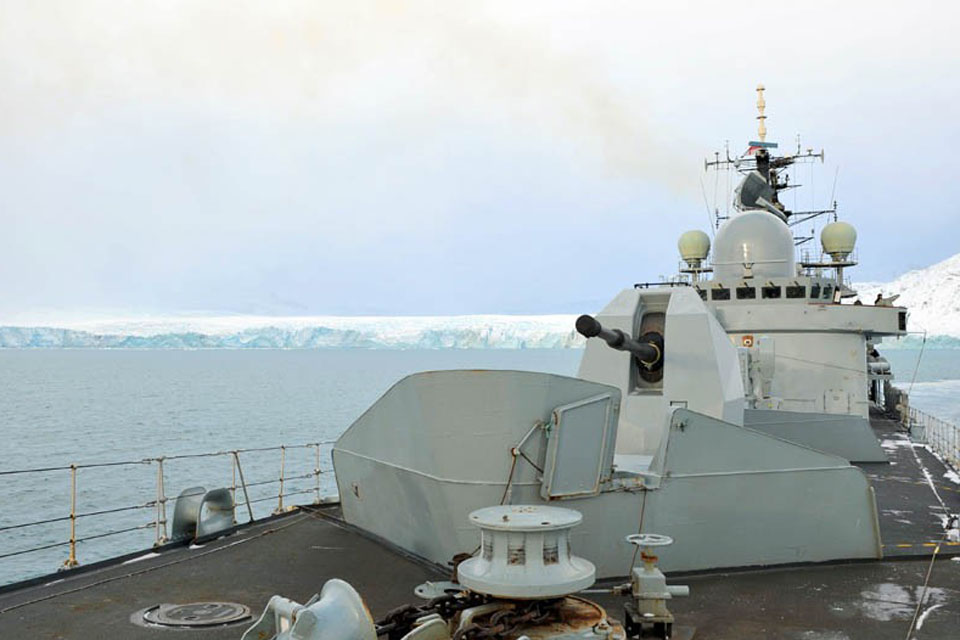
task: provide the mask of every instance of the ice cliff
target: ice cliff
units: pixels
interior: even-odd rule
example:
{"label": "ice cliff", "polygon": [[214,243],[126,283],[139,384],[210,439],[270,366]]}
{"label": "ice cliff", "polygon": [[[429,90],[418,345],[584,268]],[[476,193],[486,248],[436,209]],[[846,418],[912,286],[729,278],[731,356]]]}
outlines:
{"label": "ice cliff", "polygon": [[582,339],[574,330],[575,316],[563,315],[528,316],[484,316],[416,317],[251,317],[158,318],[143,320],[117,320],[77,323],[67,327],[0,326],[0,347],[17,348],[351,348],[386,349],[498,348],[503,349],[532,348],[568,348],[582,346]]}
{"label": "ice cliff", "polygon": [[[458,349],[574,348],[583,346],[583,339],[574,331],[574,315],[513,316],[509,315],[473,315],[468,316],[410,317],[355,317],[321,316],[308,317],[220,316],[117,318],[40,323],[0,326],[0,348],[279,348]],[[879,291],[885,296],[900,293],[897,303],[910,309],[909,326],[912,331],[927,331],[929,346],[960,347],[960,253],[948,259],[921,270],[911,271],[888,283],[862,283],[853,285],[864,304],[871,304]],[[919,346],[920,338],[915,335],[902,340],[884,342],[884,347]]]}

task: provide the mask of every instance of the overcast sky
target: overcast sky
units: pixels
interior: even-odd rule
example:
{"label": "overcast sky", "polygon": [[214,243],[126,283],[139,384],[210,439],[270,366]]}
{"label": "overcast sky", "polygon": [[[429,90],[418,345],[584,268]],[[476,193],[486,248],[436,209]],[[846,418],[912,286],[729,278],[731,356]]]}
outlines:
{"label": "overcast sky", "polygon": [[703,160],[727,141],[737,153],[755,136],[755,85],[766,84],[769,140],[827,150],[824,166],[803,167],[795,178],[806,187],[783,197],[788,205],[826,207],[838,168],[836,194],[842,217],[858,227],[861,265],[850,274],[857,280],[885,280],[960,252],[958,154],[960,139],[960,21],[954,3],[518,2],[126,2],[5,0],[0,13],[0,318],[97,310],[123,313],[414,314],[590,312],[619,289],[676,270],[676,237],[687,228],[708,228],[705,199],[724,205],[726,177],[703,173]]}

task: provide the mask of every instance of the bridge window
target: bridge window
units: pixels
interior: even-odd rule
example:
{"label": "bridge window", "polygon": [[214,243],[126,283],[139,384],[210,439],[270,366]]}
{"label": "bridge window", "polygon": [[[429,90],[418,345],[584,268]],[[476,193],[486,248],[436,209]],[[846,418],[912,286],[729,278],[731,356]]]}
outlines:
{"label": "bridge window", "polygon": [[806,287],[801,285],[791,285],[786,287],[786,298],[791,299],[806,298]]}
{"label": "bridge window", "polygon": [[777,286],[764,286],[762,289],[762,294],[763,298],[768,299],[777,299],[781,297],[781,287]]}
{"label": "bridge window", "polygon": [[823,290],[823,291],[822,299],[827,300],[831,299],[833,290],[832,286],[828,285],[826,285]]}
{"label": "bridge window", "polygon": [[736,288],[736,295],[737,299],[756,299],[756,289],[753,287],[744,286]]}
{"label": "bridge window", "polygon": [[818,299],[821,292],[821,288],[820,284],[812,284],[810,291],[810,299]]}
{"label": "bridge window", "polygon": [[720,287],[712,289],[711,300],[730,300],[730,290],[731,289],[727,288]]}

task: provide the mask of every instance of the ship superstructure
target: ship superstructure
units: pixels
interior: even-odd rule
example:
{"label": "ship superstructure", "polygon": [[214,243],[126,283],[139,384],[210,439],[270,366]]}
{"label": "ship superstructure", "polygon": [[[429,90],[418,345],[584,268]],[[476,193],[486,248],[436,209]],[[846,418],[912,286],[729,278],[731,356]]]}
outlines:
{"label": "ship superstructure", "polygon": [[[825,154],[808,151],[780,157],[770,154],[778,146],[766,140],[763,87],[758,87],[759,140],[749,142],[747,153],[737,158],[725,157],[706,162],[706,168],[734,168],[744,176],[735,191],[733,215],[718,218],[718,227],[712,246],[708,234],[699,230],[682,233],[677,244],[684,264],[671,284],[686,283],[696,292],[737,348],[744,395],[744,411],[732,421],[855,462],[881,462],[887,460],[869,426],[869,407],[882,404],[883,383],[892,376],[874,347],[885,337],[900,337],[907,333],[907,309],[886,305],[842,304],[856,294],[844,282],[844,269],[855,265],[856,229],[837,218],[836,209],[790,212],[777,194],[791,185],[783,173],[796,163],[821,159]],[[630,416],[632,404],[642,405],[645,413],[658,406],[664,412],[662,375],[648,376],[642,361],[634,361],[637,371],[624,375],[631,363],[627,356],[608,353],[601,344],[588,343],[579,376],[618,386],[624,395],[623,415]],[[674,288],[652,284],[625,291],[596,317],[605,325],[632,333],[659,325]],[[814,258],[798,256],[807,237],[794,238],[794,224],[825,215],[834,217],[820,232],[822,252]],[[633,438],[632,452],[653,454],[660,436],[646,429]]]}
{"label": "ship superstructure", "polygon": [[[737,345],[766,361],[766,368],[753,366],[747,357],[741,368],[746,382],[748,405],[745,424],[857,462],[881,462],[886,459],[868,426],[870,404],[882,404],[882,382],[892,379],[874,347],[886,337],[899,337],[907,334],[907,309],[886,304],[841,304],[857,295],[845,281],[844,270],[855,265],[856,231],[852,225],[837,219],[836,203],[831,208],[811,211],[790,211],[777,194],[792,186],[784,173],[796,163],[824,158],[824,153],[802,152],[780,156],[771,155],[778,145],[766,141],[764,86],[760,85],[758,91],[758,140],[749,142],[747,153],[737,158],[717,158],[706,163],[707,168],[734,168],[744,175],[734,197],[734,214],[720,225],[713,243],[713,260],[708,264],[709,238],[701,231],[683,233],[678,244],[685,266],[682,271]],[[802,247],[809,237],[794,237],[795,226],[822,216],[834,218],[820,231],[821,253],[813,258]]]}
{"label": "ship superstructure", "polygon": [[[790,222],[830,212],[790,212],[777,195],[789,182],[783,171],[797,162],[823,158],[822,152],[780,157],[770,154],[775,145],[765,140],[765,102],[759,88],[759,140],[751,142],[748,156],[709,162],[734,164],[744,175],[735,193],[735,212],[718,227],[710,260],[710,239],[702,230],[681,235],[679,248],[686,265],[678,279],[626,288],[595,316],[581,316],[575,328],[588,339],[577,378],[515,372],[437,372],[412,376],[399,382],[340,438],[333,453],[346,520],[439,563],[474,545],[473,533],[458,526],[471,510],[493,503],[573,502],[586,517],[581,535],[601,577],[621,574],[630,551],[616,544],[641,521],[678,541],[661,558],[668,570],[691,570],[882,556],[882,543],[874,493],[861,469],[850,463],[887,462],[868,418],[880,371],[867,362],[881,338],[905,334],[906,309],[891,306],[844,304],[843,269],[853,265],[855,230],[835,218],[820,234],[825,260],[799,261]],[[743,522],[753,522],[757,535],[744,535]]]}

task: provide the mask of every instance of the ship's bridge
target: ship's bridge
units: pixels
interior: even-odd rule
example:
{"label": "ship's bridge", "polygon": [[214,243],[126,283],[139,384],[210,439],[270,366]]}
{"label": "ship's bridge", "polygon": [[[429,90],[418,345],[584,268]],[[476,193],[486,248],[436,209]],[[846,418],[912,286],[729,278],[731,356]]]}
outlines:
{"label": "ship's bridge", "polygon": [[752,279],[739,279],[731,281],[712,280],[692,284],[700,297],[714,309],[717,316],[728,332],[747,331],[761,331],[767,333],[787,331],[838,331],[862,334],[870,339],[905,335],[907,331],[907,311],[904,307],[854,304],[840,304],[841,289],[835,279],[821,276],[800,275],[788,278],[770,278],[759,281]]}
{"label": "ship's bridge", "polygon": [[[763,409],[806,414],[825,414],[863,423],[848,429],[866,432],[872,379],[868,360],[883,337],[898,337],[907,334],[907,310],[889,305],[841,304],[856,293],[844,284],[843,269],[856,264],[852,257],[857,232],[848,223],[834,222],[825,227],[820,237],[824,257],[815,262],[797,260],[793,234],[786,218],[773,211],[745,209],[727,221],[717,230],[712,262],[708,261],[711,241],[702,231],[686,232],[677,244],[686,267],[681,270],[736,346],[750,349],[762,341],[775,363],[764,398],[745,417],[746,422],[769,420],[771,414]],[[871,438],[871,451],[855,450],[849,459],[868,460],[884,458]]]}

